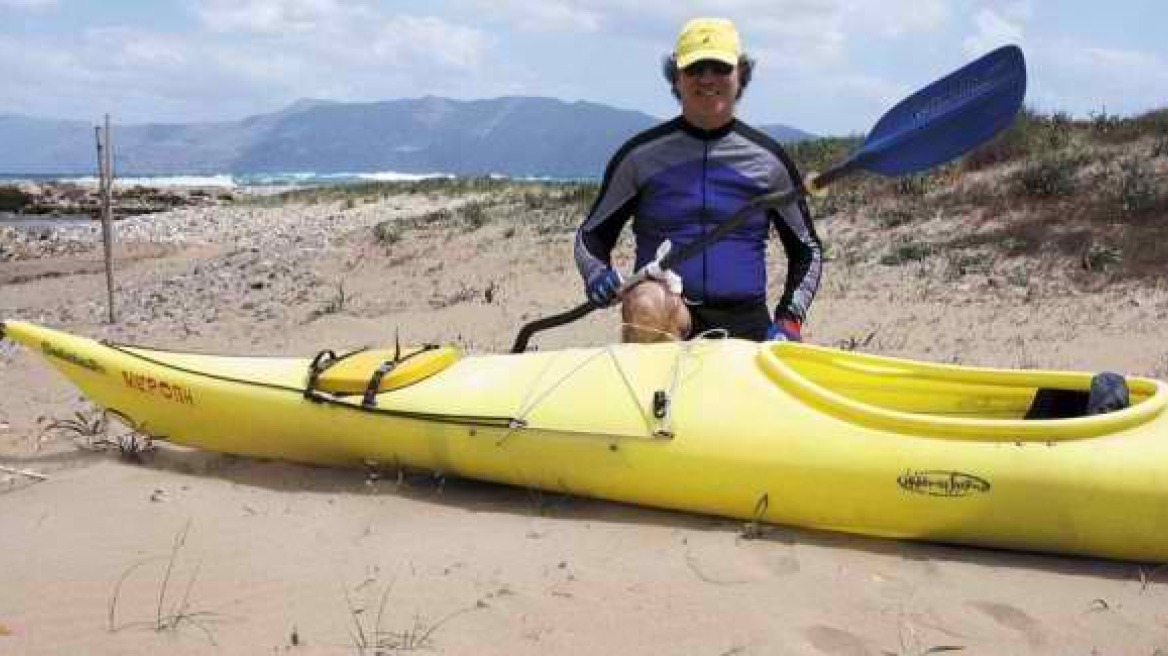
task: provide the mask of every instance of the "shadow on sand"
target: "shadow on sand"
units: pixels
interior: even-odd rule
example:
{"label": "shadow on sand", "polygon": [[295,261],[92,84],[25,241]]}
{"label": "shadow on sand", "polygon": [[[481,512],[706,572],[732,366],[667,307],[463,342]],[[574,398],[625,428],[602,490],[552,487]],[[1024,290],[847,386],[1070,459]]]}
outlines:
{"label": "shadow on sand", "polygon": [[[879,538],[778,525],[750,525],[742,521],[632,505],[418,471],[379,471],[306,465],[213,453],[162,444],[135,465],[159,471],[199,477],[211,477],[237,485],[264,488],[270,491],[349,495],[386,495],[478,513],[496,513],[561,520],[649,526],[733,535],[736,540],[792,547],[802,545],[841,551],[855,551],[919,562],[938,561],[1096,577],[1119,581],[1137,581],[1148,566],[1128,562]],[[48,456],[63,462],[89,463],[102,456],[85,453]],[[115,451],[105,457],[118,458]]]}

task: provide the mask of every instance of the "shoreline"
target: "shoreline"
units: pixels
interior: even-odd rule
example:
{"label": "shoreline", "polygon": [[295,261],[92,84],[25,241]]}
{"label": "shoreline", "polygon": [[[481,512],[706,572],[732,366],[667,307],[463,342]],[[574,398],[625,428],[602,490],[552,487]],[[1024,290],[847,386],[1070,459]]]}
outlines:
{"label": "shoreline", "polygon": [[99,220],[87,214],[67,215],[31,215],[6,212],[0,212],[0,226],[21,227],[54,227],[64,225],[70,225],[85,224],[91,221]]}

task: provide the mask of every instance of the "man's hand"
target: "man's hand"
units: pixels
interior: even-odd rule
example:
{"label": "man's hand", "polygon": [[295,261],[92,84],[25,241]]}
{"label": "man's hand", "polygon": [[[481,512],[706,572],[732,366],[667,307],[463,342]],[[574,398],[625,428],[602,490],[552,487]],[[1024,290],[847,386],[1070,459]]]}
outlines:
{"label": "man's hand", "polygon": [[586,294],[588,301],[597,307],[602,308],[612,305],[617,299],[623,280],[618,272],[611,268],[607,267],[594,275],[586,284]]}
{"label": "man's hand", "polygon": [[663,284],[671,294],[680,296],[683,291],[683,282],[680,276],[670,269],[662,269],[661,263],[669,254],[672,248],[672,242],[666,238],[659,246],[655,255],[655,259],[644,267],[644,272],[648,278],[655,280]]}
{"label": "man's hand", "polygon": [[776,317],[775,321],[771,323],[768,329],[766,337],[767,341],[788,341],[801,342],[801,323],[796,319],[789,317]]}

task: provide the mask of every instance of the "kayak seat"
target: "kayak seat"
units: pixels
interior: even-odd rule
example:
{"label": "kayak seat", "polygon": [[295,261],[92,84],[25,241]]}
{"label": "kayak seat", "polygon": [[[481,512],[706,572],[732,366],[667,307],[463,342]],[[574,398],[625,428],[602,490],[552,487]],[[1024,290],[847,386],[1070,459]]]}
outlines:
{"label": "kayak seat", "polygon": [[1025,416],[1027,420],[1062,419],[1091,416],[1122,410],[1130,405],[1129,391],[1125,379],[1120,374],[1105,372],[1093,376],[1089,390],[1076,390],[1045,388],[1039,388]]}
{"label": "kayak seat", "polygon": [[1122,375],[1111,372],[1106,372],[1095,375],[1092,379],[1086,411],[1088,415],[1104,414],[1130,407],[1130,395],[1126,381]]}
{"label": "kayak seat", "polygon": [[361,350],[338,356],[331,351],[323,351],[315,357],[309,369],[305,395],[309,399],[317,392],[326,392],[337,396],[363,394],[368,398],[372,395],[405,387],[419,382],[444,370],[460,358],[461,354],[457,348],[428,345],[422,347],[398,349]]}

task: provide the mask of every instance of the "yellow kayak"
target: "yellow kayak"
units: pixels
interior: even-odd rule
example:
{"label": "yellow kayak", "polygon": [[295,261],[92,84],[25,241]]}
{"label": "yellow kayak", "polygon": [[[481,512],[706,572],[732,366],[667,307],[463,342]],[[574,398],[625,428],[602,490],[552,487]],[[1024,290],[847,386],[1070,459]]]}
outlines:
{"label": "yellow kayak", "polygon": [[[325,464],[422,468],[467,477],[572,494],[758,521],[863,534],[1168,563],[1168,424],[1165,382],[1141,378],[1126,379],[1127,406],[1100,414],[1085,414],[1093,376],[1082,372],[1022,371],[951,366],[869,355],[804,344],[709,340],[649,345],[625,345],[508,355],[463,356],[456,349],[432,347],[319,354],[315,357],[243,357],[186,353],[101,342],[12,320],[0,325],[5,336],[39,353],[94,401],[144,433],[169,442],[222,452]],[[1034,418],[1053,399],[1059,418]]]}

